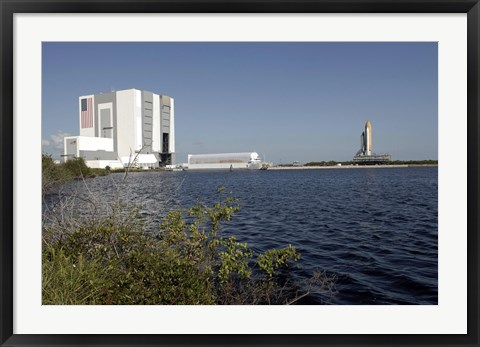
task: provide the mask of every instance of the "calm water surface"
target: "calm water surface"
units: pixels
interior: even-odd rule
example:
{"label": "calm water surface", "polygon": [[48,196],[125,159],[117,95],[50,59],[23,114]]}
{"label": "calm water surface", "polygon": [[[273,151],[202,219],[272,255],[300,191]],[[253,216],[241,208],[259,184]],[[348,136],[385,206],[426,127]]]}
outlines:
{"label": "calm water surface", "polygon": [[[297,271],[299,277],[308,278],[316,270],[324,270],[337,276],[336,294],[331,300],[331,304],[437,304],[437,235],[437,200],[438,192],[436,167],[420,167],[416,168],[391,168],[292,170],[193,172],[159,172],[129,173],[120,197],[125,201],[141,205],[143,214],[159,216],[167,209],[192,206],[199,197],[205,203],[218,202],[217,187],[222,186],[240,200],[241,211],[225,227],[226,234],[235,234],[240,242],[246,242],[257,251],[293,244],[302,254]],[[113,174],[86,181],[90,190],[108,198],[113,196],[116,184],[124,174]],[[82,181],[71,184],[79,188],[84,187]],[[318,303],[322,298],[312,298],[310,303]]]}

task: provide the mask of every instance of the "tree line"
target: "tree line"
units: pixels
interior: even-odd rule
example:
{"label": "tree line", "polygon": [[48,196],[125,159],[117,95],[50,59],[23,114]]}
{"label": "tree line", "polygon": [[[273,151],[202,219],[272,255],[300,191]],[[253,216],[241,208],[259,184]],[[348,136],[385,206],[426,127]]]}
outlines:
{"label": "tree line", "polygon": [[[395,161],[390,161],[387,165],[438,165],[438,160],[393,160]],[[336,166],[339,164],[347,166],[350,165],[356,165],[356,163],[352,161],[335,161],[332,160],[328,161],[321,161],[309,162],[303,165],[306,166]]]}

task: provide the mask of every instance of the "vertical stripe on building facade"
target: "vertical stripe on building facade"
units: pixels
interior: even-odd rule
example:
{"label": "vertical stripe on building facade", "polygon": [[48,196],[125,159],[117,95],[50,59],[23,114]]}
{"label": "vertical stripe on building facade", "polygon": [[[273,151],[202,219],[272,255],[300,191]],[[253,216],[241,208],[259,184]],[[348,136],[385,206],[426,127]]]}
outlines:
{"label": "vertical stripe on building facade", "polygon": [[93,126],[93,99],[94,98],[91,97],[87,98],[81,99],[81,128],[92,128]]}

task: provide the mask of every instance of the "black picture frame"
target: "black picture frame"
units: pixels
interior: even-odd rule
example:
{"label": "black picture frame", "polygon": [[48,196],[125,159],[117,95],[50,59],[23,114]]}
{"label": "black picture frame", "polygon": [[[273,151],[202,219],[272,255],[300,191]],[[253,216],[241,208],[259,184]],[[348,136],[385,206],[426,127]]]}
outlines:
{"label": "black picture frame", "polygon": [[[34,1],[0,0],[1,29],[1,77],[0,81],[1,101],[1,151],[0,188],[2,195],[0,210],[1,231],[0,236],[1,247],[0,256],[0,342],[2,346],[53,346],[57,345],[82,346],[130,345],[135,346],[195,346],[200,345],[217,346],[221,345],[244,346],[290,345],[295,346],[363,346],[367,345],[426,346],[480,346],[479,327],[479,253],[480,247],[478,234],[479,164],[480,73],[479,64],[480,42],[480,0],[339,0],[249,0],[244,1],[208,0],[123,0],[119,1],[101,0],[70,1],[64,0],[44,0]],[[13,333],[14,314],[13,309],[13,236],[14,232],[13,215],[13,183],[15,179],[13,169],[14,158],[13,153],[13,17],[15,13],[158,13],[164,13],[453,13],[467,13],[468,75],[468,130],[467,149],[468,159],[468,272],[468,308],[467,312],[468,333],[464,335],[269,335],[78,335],[18,335]]]}

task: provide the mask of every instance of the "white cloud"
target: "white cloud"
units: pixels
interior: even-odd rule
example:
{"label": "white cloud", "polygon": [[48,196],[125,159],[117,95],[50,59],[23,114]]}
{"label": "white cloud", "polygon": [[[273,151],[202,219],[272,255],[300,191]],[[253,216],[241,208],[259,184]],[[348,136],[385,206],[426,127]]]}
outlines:
{"label": "white cloud", "polygon": [[64,136],[70,136],[70,134],[61,130],[57,130],[54,134],[48,135],[50,136],[41,140],[42,149],[42,153],[50,154],[55,159],[59,159],[61,154],[63,154],[64,148]]}
{"label": "white cloud", "polygon": [[70,134],[62,131],[63,130],[58,130],[57,133],[50,135],[51,140],[55,149],[63,150],[64,144],[64,137],[69,136],[70,136]]}

